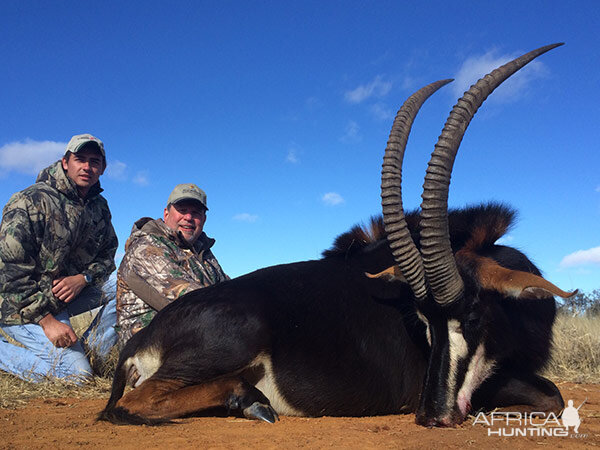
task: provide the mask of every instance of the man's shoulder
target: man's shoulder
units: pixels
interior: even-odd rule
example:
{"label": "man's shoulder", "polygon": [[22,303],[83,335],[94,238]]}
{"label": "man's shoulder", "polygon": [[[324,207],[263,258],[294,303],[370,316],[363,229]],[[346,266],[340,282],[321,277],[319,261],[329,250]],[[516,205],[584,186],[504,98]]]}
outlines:
{"label": "man's shoulder", "polygon": [[44,198],[55,198],[60,195],[57,190],[45,183],[41,182],[38,182],[29,186],[24,189],[13,194],[9,199],[5,207],[7,209],[22,207],[23,205],[32,204],[38,206],[42,206]]}
{"label": "man's shoulder", "polygon": [[177,250],[174,245],[168,234],[169,228],[159,219],[143,218],[135,222],[131,233],[125,245],[125,255],[120,265],[119,272],[121,275],[126,271],[136,266],[156,267],[160,266],[160,261],[168,261]]}
{"label": "man's shoulder", "polygon": [[135,222],[132,229],[126,245],[126,252],[133,246],[146,245],[153,245],[168,240],[168,227],[159,219],[153,219],[149,217],[143,217]]}
{"label": "man's shoulder", "polygon": [[37,194],[45,194],[56,195],[59,193],[56,188],[47,183],[39,181],[27,187],[14,195],[20,195],[30,197]]}
{"label": "man's shoulder", "polygon": [[135,234],[139,235],[152,236],[169,236],[169,229],[164,222],[160,219],[155,219],[148,217],[143,217],[135,222],[131,233],[132,237]]}

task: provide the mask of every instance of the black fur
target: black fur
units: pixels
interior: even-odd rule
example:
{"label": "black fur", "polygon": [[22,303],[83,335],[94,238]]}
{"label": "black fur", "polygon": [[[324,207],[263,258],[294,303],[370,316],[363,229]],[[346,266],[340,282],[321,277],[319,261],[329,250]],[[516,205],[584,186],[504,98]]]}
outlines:
{"label": "black fur", "polygon": [[[459,209],[450,209],[448,216],[451,243],[454,251],[461,249],[472,237],[477,229],[484,230],[485,239],[478,246],[478,250],[482,251],[491,246],[508,231],[514,226],[517,214],[513,209],[503,203],[490,203],[472,206]],[[332,247],[322,252],[323,258],[338,257],[347,257],[362,249],[385,239],[387,235],[384,228],[382,215],[378,215],[371,218],[368,225],[357,225],[336,238]],[[414,243],[419,247],[420,238],[419,211],[414,209],[404,215]]]}
{"label": "black fur", "polygon": [[[377,273],[394,264],[380,218],[374,218],[369,230],[357,227],[337,238],[333,247],[325,252],[324,259],[269,267],[186,295],[159,312],[153,321],[130,340],[122,352],[110,399],[100,418],[116,422],[139,423],[139,418],[129,416],[115,407],[125,384],[122,364],[127,358],[147,348],[158,349],[163,364],[154,375],[154,379],[177,379],[188,385],[201,384],[230,374],[241,373],[260,354],[270,355],[280,393],[292,407],[309,416],[331,415],[358,416],[417,411],[421,397],[423,424],[435,424],[433,417],[448,413],[442,409],[423,409],[423,403],[440,404],[448,368],[447,319],[460,321],[471,355],[480,342],[485,342],[487,352],[498,360],[497,372],[503,374],[503,384],[510,383],[514,373],[529,381],[548,359],[554,310],[553,298],[531,301],[515,300],[480,288],[473,267],[462,265],[458,267],[465,282],[465,298],[445,309],[433,304],[416,305],[409,287],[401,282],[366,278],[364,272]],[[466,247],[480,255],[491,257],[507,268],[540,273],[520,251],[494,243],[514,222],[515,211],[498,203],[450,211],[449,222],[452,247],[456,251]],[[486,407],[493,407],[503,389],[488,382],[485,387],[487,394],[479,396]],[[406,215],[414,240],[418,243],[419,218],[416,211]],[[434,343],[430,348],[425,337],[425,326],[417,316],[417,309],[427,317]],[[530,386],[534,400],[536,388]]]}

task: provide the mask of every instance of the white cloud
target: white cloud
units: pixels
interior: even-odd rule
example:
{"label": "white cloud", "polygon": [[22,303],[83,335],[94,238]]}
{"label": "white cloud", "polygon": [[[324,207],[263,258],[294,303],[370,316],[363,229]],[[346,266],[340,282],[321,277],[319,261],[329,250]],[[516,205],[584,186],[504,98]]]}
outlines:
{"label": "white cloud", "polygon": [[233,219],[237,221],[252,223],[256,222],[258,219],[258,215],[246,213],[239,213],[234,216]]}
{"label": "white cloud", "polygon": [[312,96],[308,98],[307,98],[305,102],[306,107],[310,110],[312,111],[318,109],[322,107],[322,102],[318,97]]}
{"label": "white cloud", "polygon": [[[461,97],[465,91],[482,77],[496,68],[515,58],[518,55],[497,55],[497,51],[493,50],[482,55],[470,57],[464,62],[454,77],[455,81],[452,84],[453,94],[458,97]],[[518,72],[500,86],[495,92],[493,97],[494,101],[506,102],[516,99],[533,81],[542,77],[547,71],[542,62],[538,61],[533,61],[524,68]]]}
{"label": "white cloud", "polygon": [[359,133],[360,128],[358,124],[354,121],[350,120],[347,124],[344,131],[344,135],[340,139],[341,141],[346,143],[360,141],[361,137]]}
{"label": "white cloud", "polygon": [[582,265],[595,264],[600,265],[600,246],[585,250],[579,250],[564,257],[560,263],[560,267],[563,268],[578,266]]}
{"label": "white cloud", "polygon": [[345,201],[341,195],[337,193],[333,192],[328,192],[322,196],[322,199],[323,203],[329,206],[335,206],[341,204],[343,204]]}
{"label": "white cloud", "polygon": [[299,163],[298,152],[296,149],[292,148],[291,147],[288,151],[286,158],[286,162],[293,163],[291,164],[295,164]]}
{"label": "white cloud", "polygon": [[106,170],[105,175],[110,178],[121,180],[125,179],[125,175],[127,164],[117,160],[107,161],[107,166]]}
{"label": "white cloud", "polygon": [[0,147],[0,169],[3,171],[13,171],[26,174],[32,174],[36,175],[40,170],[61,158],[63,156],[67,143],[50,141],[35,141],[28,138],[21,142],[11,142]]}
{"label": "white cloud", "polygon": [[352,103],[360,103],[371,97],[383,97],[388,94],[392,86],[392,82],[387,81],[383,81],[382,76],[378,75],[373,81],[365,85],[361,85],[350,91],[345,92],[344,97],[347,102]]}
{"label": "white cloud", "polygon": [[389,107],[383,103],[379,102],[371,106],[370,110],[373,115],[377,118],[381,120],[393,120],[395,117],[395,112]]}
{"label": "white cloud", "polygon": [[139,171],[135,176],[132,181],[136,184],[140,186],[145,186],[149,185],[148,172],[146,171]]}
{"label": "white cloud", "polygon": [[417,85],[417,79],[412,77],[408,75],[404,75],[402,79],[401,84],[401,88],[404,90],[410,91],[414,91]]}

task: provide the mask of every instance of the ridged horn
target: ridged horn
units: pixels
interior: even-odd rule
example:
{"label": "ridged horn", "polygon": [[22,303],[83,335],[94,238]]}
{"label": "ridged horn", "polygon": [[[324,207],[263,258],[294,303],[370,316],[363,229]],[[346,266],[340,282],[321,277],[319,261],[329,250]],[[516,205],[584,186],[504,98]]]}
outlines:
{"label": "ridged horn", "polygon": [[449,304],[457,300],[462,294],[464,287],[463,282],[458,272],[450,244],[448,224],[448,196],[451,174],[456,154],[467,127],[478,109],[488,96],[506,79],[537,57],[546,52],[563,44],[557,43],[531,51],[496,69],[481,79],[469,89],[452,109],[432,154],[428,167],[423,188],[421,210],[421,252],[426,276],[434,298],[441,305]]}
{"label": "ridged horn", "polygon": [[382,167],[381,190],[383,216],[388,242],[398,266],[412,289],[417,299],[422,300],[427,296],[427,290],[424,271],[421,256],[412,239],[406,223],[403,209],[401,188],[403,159],[407,141],[413,121],[424,101],[440,88],[453,80],[447,79],[432,83],[422,88],[408,98],[398,112],[391,130],[385,153]]}

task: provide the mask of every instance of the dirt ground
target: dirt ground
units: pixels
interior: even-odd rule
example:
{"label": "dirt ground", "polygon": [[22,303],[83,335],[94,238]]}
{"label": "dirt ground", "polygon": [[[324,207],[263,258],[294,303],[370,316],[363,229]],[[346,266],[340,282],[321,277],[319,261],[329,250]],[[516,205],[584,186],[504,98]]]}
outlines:
{"label": "dirt ground", "polygon": [[[233,417],[195,417],[178,420],[173,424],[158,427],[136,426],[116,426],[108,423],[95,421],[95,416],[104,406],[106,400],[69,398],[32,400],[24,408],[0,409],[0,445],[1,449],[95,447],[110,448],[244,448],[393,448],[509,448],[513,449],[538,448],[587,448],[600,447],[600,385],[564,383],[559,385],[566,401],[572,399],[576,407],[586,400],[579,412],[581,423],[578,436],[571,429],[568,437],[556,436],[498,436],[500,432],[508,434],[516,432],[498,423],[491,427],[483,423],[474,424],[475,418],[471,417],[459,427],[451,429],[427,429],[414,424],[414,415],[403,415],[357,418],[301,418],[283,417],[275,425]],[[548,429],[553,427],[549,424],[545,427],[513,426],[524,430],[542,428]],[[495,432],[488,436],[488,430]]]}

